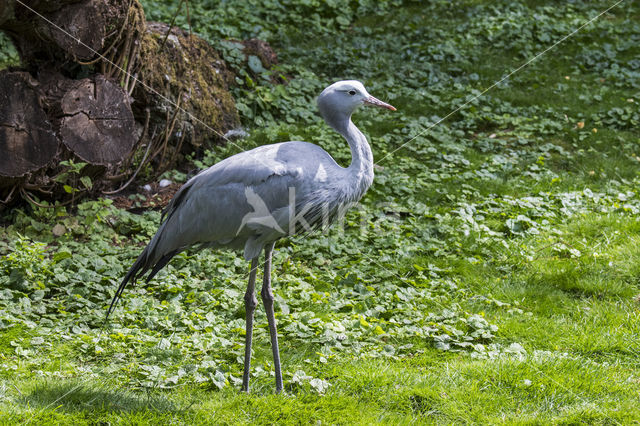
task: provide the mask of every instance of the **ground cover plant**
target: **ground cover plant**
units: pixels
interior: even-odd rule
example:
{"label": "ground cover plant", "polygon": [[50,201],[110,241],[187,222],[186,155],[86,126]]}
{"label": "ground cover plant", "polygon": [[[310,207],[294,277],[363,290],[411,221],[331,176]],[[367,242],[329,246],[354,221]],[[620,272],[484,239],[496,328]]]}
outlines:
{"label": "ground cover plant", "polygon": [[[0,422],[45,424],[272,423],[570,423],[625,424],[640,420],[639,228],[640,5],[625,0],[563,43],[479,97],[483,90],[613,4],[600,1],[549,2],[544,0],[435,2],[388,1],[217,1],[190,1],[191,28],[217,45],[231,64],[240,60],[234,38],[263,37],[276,47],[282,64],[270,71],[257,69],[238,80],[235,94],[248,137],[238,142],[244,148],[285,140],[308,140],[319,144],[345,165],[349,147],[315,115],[314,98],[326,84],[342,78],[360,78],[373,93],[399,108],[393,116],[369,111],[353,118],[370,138],[377,165],[375,182],[363,202],[329,233],[278,243],[274,263],[274,286],[286,393],[274,396],[270,346],[264,313],[257,309],[252,390],[249,396],[238,392],[242,371],[246,262],[233,253],[201,251],[182,252],[149,284],[129,289],[108,325],[103,318],[116,285],[159,224],[160,212],[152,209],[130,212],[116,208],[110,199],[86,200],[71,208],[30,206],[3,212],[0,267]],[[179,2],[143,1],[148,18],[170,22]],[[193,158],[194,168],[203,168],[239,150],[231,144]],[[15,53],[5,47],[0,62],[15,63]],[[187,28],[186,14],[179,14],[177,24]],[[184,180],[187,176],[175,171],[170,178]],[[469,102],[445,120],[439,120]]]}

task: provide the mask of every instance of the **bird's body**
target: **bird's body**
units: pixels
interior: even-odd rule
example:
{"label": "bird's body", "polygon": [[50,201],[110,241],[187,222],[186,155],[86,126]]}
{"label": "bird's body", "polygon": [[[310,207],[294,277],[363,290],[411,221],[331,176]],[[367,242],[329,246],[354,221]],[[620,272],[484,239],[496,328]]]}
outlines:
{"label": "bird's body", "polygon": [[[261,146],[235,155],[219,162],[190,179],[176,194],[163,213],[163,222],[155,235],[124,278],[109,309],[110,314],[126,285],[151,270],[147,280],[151,279],[174,255],[187,248],[196,245],[207,247],[243,250],[245,259],[252,261],[250,281],[245,300],[247,307],[247,355],[250,359],[251,329],[256,301],[253,292],[258,255],[265,248],[270,275],[270,258],[274,243],[280,238],[328,225],[345,212],[347,207],[361,198],[373,181],[373,157],[366,138],[351,121],[351,112],[362,103],[395,109],[368,95],[363,85],[356,81],[343,81],[330,86],[318,98],[319,108],[327,123],[344,136],[351,148],[352,162],[348,167],[341,167],[325,150],[311,143],[294,141]],[[266,292],[267,271],[265,267],[265,285],[263,289],[263,300],[271,294],[269,278]],[[248,360],[245,360],[245,373],[243,389],[248,390]],[[280,376],[279,357],[275,338],[274,356],[277,360],[276,373]],[[275,320],[269,319],[273,346],[275,335]],[[282,379],[277,377],[277,389],[282,390]],[[271,299],[271,316],[273,308]]]}
{"label": "bird's body", "polygon": [[[229,157],[197,175],[182,187],[166,210],[166,220],[150,245],[152,255],[148,261],[152,265],[168,253],[197,244],[204,244],[211,247],[225,247],[244,250],[244,257],[249,261],[258,254],[266,243],[275,241],[287,234],[294,234],[293,230],[289,230],[292,213],[299,214],[307,206],[306,213],[295,224],[298,231],[304,231],[307,224],[311,227],[319,226],[317,210],[324,208],[333,211],[340,205],[359,200],[373,179],[368,174],[363,177],[364,182],[354,182],[358,186],[350,185],[347,169],[339,166],[329,154],[318,146],[310,143],[293,141],[263,146]],[[293,201],[295,208],[290,208]]]}

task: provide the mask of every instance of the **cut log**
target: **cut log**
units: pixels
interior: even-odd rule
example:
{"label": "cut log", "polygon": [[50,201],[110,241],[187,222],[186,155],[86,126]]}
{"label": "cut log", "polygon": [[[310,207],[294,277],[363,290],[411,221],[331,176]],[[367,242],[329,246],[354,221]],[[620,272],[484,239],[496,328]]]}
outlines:
{"label": "cut log", "polygon": [[122,32],[129,23],[129,15],[133,6],[141,19],[135,19],[135,25],[128,26],[127,30],[141,33],[144,26],[144,17],[138,3],[127,0],[66,0],[60,1],[38,0],[25,1],[26,7],[13,0],[3,0],[3,4],[0,8],[0,30],[5,30],[11,37],[19,53],[23,64],[34,71],[42,64],[51,61],[87,61],[97,57],[95,52],[104,53],[106,48],[122,36]]}
{"label": "cut log", "polygon": [[62,143],[81,159],[93,165],[110,165],[122,161],[131,151],[137,139],[135,122],[131,109],[129,96],[121,87],[98,74],[89,78],[73,82],[62,98],[60,106],[63,116],[61,120],[59,133]]}
{"label": "cut log", "polygon": [[42,168],[50,162],[56,153],[58,144],[54,133],[45,113],[40,104],[40,96],[37,89],[37,83],[27,72],[10,72],[5,70],[0,72],[0,175],[7,177],[21,177]]}
{"label": "cut log", "polygon": [[[105,46],[107,26],[110,21],[122,24],[126,15],[116,9],[110,11],[105,1],[95,0],[91,0],[81,3],[72,4],[52,13],[50,18],[55,26],[40,20],[41,31],[54,41],[59,48],[75,59],[88,60],[95,57],[95,52],[101,52]],[[115,11],[116,16],[108,16]],[[82,40],[81,44],[76,40]]]}

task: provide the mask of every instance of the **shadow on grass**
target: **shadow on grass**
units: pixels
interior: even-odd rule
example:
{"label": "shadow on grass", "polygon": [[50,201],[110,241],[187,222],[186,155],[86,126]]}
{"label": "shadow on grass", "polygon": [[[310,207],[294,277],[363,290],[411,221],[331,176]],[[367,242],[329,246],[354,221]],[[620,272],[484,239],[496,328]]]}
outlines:
{"label": "shadow on grass", "polygon": [[151,411],[159,413],[179,413],[188,410],[190,406],[181,407],[156,392],[133,392],[129,390],[114,387],[104,384],[85,382],[47,382],[34,383],[21,397],[17,398],[16,402],[41,410],[59,410],[71,413],[87,411],[98,411],[124,413],[146,412]]}

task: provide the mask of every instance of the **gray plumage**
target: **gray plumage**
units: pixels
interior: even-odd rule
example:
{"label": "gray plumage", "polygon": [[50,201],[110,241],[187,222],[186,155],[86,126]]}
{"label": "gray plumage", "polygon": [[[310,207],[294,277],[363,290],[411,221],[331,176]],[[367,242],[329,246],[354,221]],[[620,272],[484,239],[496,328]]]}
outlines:
{"label": "gray plumage", "polygon": [[247,307],[247,348],[242,389],[248,390],[248,376],[254,303],[255,295],[253,290],[258,256],[264,248],[266,257],[265,278],[262,294],[268,316],[276,366],[276,387],[279,392],[282,388],[276,332],[271,299],[271,313],[266,298],[272,297],[269,276],[271,254],[275,241],[283,237],[322,226],[327,226],[344,212],[345,208],[362,197],[373,181],[373,157],[366,138],[351,121],[351,114],[360,105],[372,105],[394,110],[392,106],[382,102],[369,95],[363,85],[357,81],[340,81],[326,88],[318,98],[319,111],[326,122],[346,139],[351,149],[352,160],[348,168],[341,167],[325,150],[311,143],[294,141],[262,146],[230,157],[212,166],[190,179],[175,195],[163,213],[163,221],[155,235],[128,272],[117,290],[107,314],[111,313],[127,284],[135,281],[149,271],[147,282],[178,253],[191,246],[195,246],[243,250],[245,259],[252,261],[249,287],[245,296]]}

